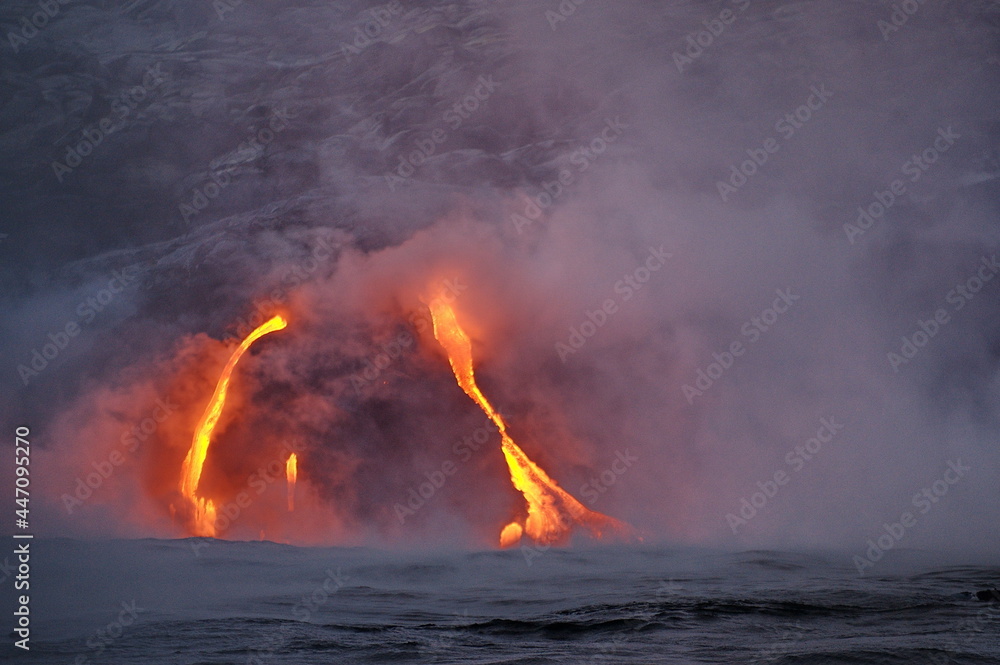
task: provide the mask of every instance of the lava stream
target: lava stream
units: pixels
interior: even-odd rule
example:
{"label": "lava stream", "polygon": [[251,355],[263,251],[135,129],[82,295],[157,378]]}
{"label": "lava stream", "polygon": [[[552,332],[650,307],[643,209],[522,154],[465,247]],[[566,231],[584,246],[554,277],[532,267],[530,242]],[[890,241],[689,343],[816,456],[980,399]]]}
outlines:
{"label": "lava stream", "polygon": [[609,534],[627,538],[634,538],[634,530],[630,525],[587,508],[564,490],[530,459],[508,434],[506,423],[479,389],[475,380],[470,339],[458,323],[454,310],[441,297],[432,301],[430,306],[435,337],[445,350],[457,381],[466,394],[478,404],[500,431],[502,449],[514,487],[521,492],[527,503],[527,517],[523,524],[515,520],[502,529],[500,541],[502,547],[514,546],[525,533],[538,544],[553,544],[566,541],[574,525],[583,526],[599,539]]}
{"label": "lava stream", "polygon": [[283,329],[288,325],[282,316],[275,316],[251,332],[233,353],[224,368],[211,399],[195,430],[192,444],[183,463],[179,488],[182,495],[189,500],[194,509],[194,536],[212,536],[216,534],[215,525],[216,513],[214,504],[211,499],[197,496],[197,492],[214,429],[221,415],[225,402],[232,372],[242,356],[256,340],[266,334]]}
{"label": "lava stream", "polygon": [[286,462],[286,474],[287,496],[288,511],[294,511],[294,500],[295,488],[297,477],[297,454],[292,452]]}

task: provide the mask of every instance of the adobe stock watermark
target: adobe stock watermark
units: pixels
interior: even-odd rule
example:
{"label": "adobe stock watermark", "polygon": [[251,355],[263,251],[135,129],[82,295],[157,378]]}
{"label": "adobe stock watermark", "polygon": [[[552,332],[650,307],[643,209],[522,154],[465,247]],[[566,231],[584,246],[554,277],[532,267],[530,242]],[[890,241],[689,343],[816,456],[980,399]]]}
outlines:
{"label": "adobe stock watermark", "polygon": [[73,172],[109,136],[125,127],[130,114],[136,113],[139,105],[150,98],[152,92],[168,79],[168,75],[161,71],[162,63],[157,63],[147,68],[140,85],[133,86],[119,93],[112,102],[112,113],[102,118],[82,131],[76,145],[67,145],[65,159],[51,161],[51,167],[58,182],[62,183],[65,176]]}
{"label": "adobe stock watermark", "polygon": [[300,622],[309,622],[314,614],[330,601],[331,597],[338,593],[347,583],[351,578],[343,573],[339,565],[336,570],[329,568],[325,571],[325,577],[310,593],[302,596],[292,609],[293,622],[282,622],[279,626],[277,631],[270,634],[264,647],[247,651],[246,665],[265,665],[267,660],[283,649],[287,640],[292,632],[296,630],[295,623]]}
{"label": "adobe stock watermark", "polygon": [[741,326],[740,333],[749,340],[746,346],[739,338],[730,343],[721,353],[713,352],[713,361],[704,368],[697,368],[694,385],[684,384],[681,389],[690,406],[693,405],[695,397],[700,397],[714,385],[734,364],[737,359],[745,354],[750,344],[754,344],[777,323],[781,315],[786,313],[802,297],[791,293],[791,286],[784,289],[776,289],[777,296],[770,307],[763,310]]}
{"label": "adobe stock watermark", "polygon": [[832,442],[845,425],[837,422],[835,416],[820,418],[820,425],[815,436],[807,440],[804,444],[796,446],[785,454],[785,462],[792,470],[779,469],[774,472],[771,478],[755,483],[759,491],[752,493],[748,499],[744,497],[740,499],[738,509],[725,515],[725,520],[735,536],[738,532],[738,528],[745,525],[763,510],[772,499],[776,497],[782,487],[786,486],[796,474],[800,472],[821,450],[824,444]]}
{"label": "adobe stock watermark", "polygon": [[231,183],[232,177],[227,168],[221,169],[219,173],[212,164],[225,161],[228,157],[250,152],[258,156],[264,153],[264,148],[274,140],[277,135],[286,129],[297,115],[292,113],[286,108],[274,109],[266,125],[253,129],[248,134],[248,138],[235,149],[212,161],[210,165],[209,181],[190,190],[190,201],[180,203],[178,209],[185,224],[189,225],[194,217],[207,208],[210,202],[218,197],[222,191]]}
{"label": "adobe stock watermark", "polygon": [[37,3],[38,11],[32,12],[30,16],[26,15],[22,16],[18,24],[19,30],[8,30],[7,35],[8,42],[15,54],[19,52],[19,49],[39,34],[39,32],[49,25],[49,21],[60,14],[63,6],[70,4],[73,0],[41,0]]}
{"label": "adobe stock watermark", "polygon": [[596,504],[602,496],[616,483],[618,479],[630,470],[633,464],[639,461],[638,457],[631,454],[627,448],[623,451],[616,451],[616,458],[610,466],[597,475],[590,478],[580,489],[580,493],[590,505]]}
{"label": "adobe stock watermark", "polygon": [[340,240],[318,236],[313,243],[308,256],[297,261],[284,275],[279,286],[274,287],[264,298],[256,301],[252,312],[246,317],[241,317],[236,320],[235,335],[242,341],[256,328],[275,315],[280,305],[284,303],[289,291],[304,283],[344,245]]}
{"label": "adobe stock watermark", "polygon": [[901,366],[909,364],[917,355],[922,348],[926,347],[939,332],[941,328],[951,322],[953,314],[963,309],[1000,271],[1000,263],[995,255],[981,257],[981,264],[974,274],[948,292],[945,297],[945,302],[951,306],[951,313],[944,306],[936,309],[932,318],[925,320],[917,319],[917,331],[902,337],[902,343],[899,350],[887,353],[887,359],[894,373],[898,373]]}
{"label": "adobe stock watermark", "polygon": [[123,637],[125,629],[133,625],[138,619],[141,612],[145,613],[146,609],[138,606],[134,599],[129,602],[121,602],[122,609],[118,614],[117,618],[98,630],[86,640],[86,645],[89,649],[86,653],[78,655],[73,661],[74,665],[87,665],[92,662],[101,663],[103,659],[101,656],[107,647]]}
{"label": "adobe stock watermark", "polygon": [[[727,202],[729,197],[741,190],[759,171],[768,161],[772,155],[779,151],[782,144],[774,136],[765,139],[760,148],[749,148],[744,151],[749,158],[738,165],[732,165],[730,169],[731,173],[727,181],[720,180],[716,182],[717,190],[723,202]],[[814,113],[822,109],[834,94],[826,88],[825,83],[818,86],[811,86],[809,95],[802,104],[786,114],[775,123],[774,128],[784,141],[788,141],[812,119]]]}
{"label": "adobe stock watermark", "polygon": [[215,11],[217,16],[220,21],[225,21],[227,18],[226,14],[234,12],[238,7],[244,5],[244,0],[213,0],[212,6]]}
{"label": "adobe stock watermark", "polygon": [[[886,190],[876,190],[873,194],[873,201],[866,205],[858,207],[858,216],[854,224],[845,223],[843,227],[848,240],[852,244],[886,214],[893,206],[897,199],[907,192],[907,182],[900,177],[891,182]],[[909,182],[915,183],[948,151],[961,136],[950,127],[937,129],[937,135],[929,146],[919,153],[914,153],[911,158],[903,163],[900,169],[903,175],[908,177]]]}
{"label": "adobe stock watermark", "polygon": [[[554,546],[548,543],[544,544],[533,542],[530,544],[524,544],[525,537],[521,542],[519,549],[524,558],[526,566],[533,566],[533,559],[540,557],[553,548]],[[556,517],[558,529],[563,532],[568,532],[574,527],[570,517],[560,511]]]}
{"label": "adobe stock watermark", "polygon": [[[395,170],[384,176],[391,192],[407,183],[409,178],[436,153],[438,146],[447,141],[449,133],[440,127],[431,131],[427,137],[414,139],[412,151],[398,156],[398,165]],[[442,120],[447,123],[451,131],[456,131],[477,111],[482,108],[500,86],[491,75],[481,75],[461,99],[443,113]]]}
{"label": "adobe stock watermark", "polygon": [[102,459],[90,463],[94,471],[83,477],[78,477],[72,494],[64,493],[61,498],[68,515],[72,515],[75,509],[82,506],[114,473],[116,469],[125,463],[127,455],[133,455],[158,429],[160,424],[168,419],[179,406],[170,402],[169,397],[165,400],[158,398],[155,406],[147,417],[131,428],[123,432],[119,440],[121,449],[115,448]]}
{"label": "adobe stock watermark", "polygon": [[393,509],[399,525],[404,525],[407,519],[413,516],[426,505],[445,485],[448,479],[456,474],[460,468],[471,460],[473,456],[489,441],[491,435],[500,432],[491,420],[487,419],[483,425],[453,444],[452,457],[443,461],[438,468],[423,474],[426,480],[408,489],[406,501],[394,503]]}
{"label": "adobe stock watermark", "polygon": [[353,32],[355,37],[351,43],[341,42],[340,46],[345,62],[349,63],[353,56],[358,56],[366,49],[378,42],[394,19],[403,13],[403,7],[400,0],[392,0],[383,5],[367,10],[372,18],[365,21],[362,26],[355,26]]}
{"label": "adobe stock watermark", "polygon": [[[384,371],[415,343],[415,336],[408,331],[404,330],[393,339],[381,345],[379,349],[366,359],[362,370],[351,375],[350,380],[356,395],[360,396],[367,387],[379,379]],[[427,309],[422,309],[409,317],[409,324],[420,334],[432,327],[432,320],[428,313],[434,302],[440,300],[449,304],[454,303],[461,294],[468,289],[468,285],[455,278],[444,280],[438,296],[432,299]]]}
{"label": "adobe stock watermark", "polygon": [[780,662],[784,656],[793,651],[802,639],[806,635],[806,631],[800,622],[796,622],[793,628],[783,631],[775,640],[771,642],[763,649],[759,653],[751,662],[756,663],[761,663]]}
{"label": "adobe stock watermark", "polygon": [[620,635],[616,635],[609,640],[606,639],[593,644],[594,653],[592,662],[597,663],[605,662],[619,665],[623,660],[628,645],[633,641],[628,638]]}
{"label": "adobe stock watermark", "polygon": [[[450,629],[444,630],[429,638],[425,644],[418,645],[418,649],[431,653],[438,653],[448,651],[456,646],[456,640],[460,639],[464,633],[451,627]],[[451,626],[465,626],[471,623],[469,610],[465,609],[462,613],[453,612],[450,623]],[[446,621],[437,621],[438,626],[445,625]]]}
{"label": "adobe stock watermark", "polygon": [[458,466],[451,460],[445,460],[439,469],[424,473],[426,481],[409,489],[406,504],[395,502],[393,509],[400,525],[405,524],[406,519],[414,515],[431,499],[443,488],[448,478],[458,472]]}
{"label": "adobe stock watermark", "polygon": [[685,589],[683,585],[672,578],[668,580],[660,580],[655,595],[655,599],[662,602],[668,599],[674,599],[682,595]]}
{"label": "adobe stock watermark", "polygon": [[590,141],[578,147],[569,155],[568,163],[576,167],[576,173],[568,167],[561,168],[556,179],[544,182],[542,186],[543,191],[532,197],[529,197],[522,214],[512,213],[510,218],[518,234],[522,234],[526,228],[542,217],[543,211],[551,207],[577,180],[577,175],[586,172],[609,148],[613,144],[619,140],[629,125],[622,121],[621,115],[617,115],[614,119],[606,119],[603,129]]}
{"label": "adobe stock watermark", "polygon": [[683,48],[683,52],[675,50],[671,55],[679,73],[683,73],[686,67],[690,67],[695,61],[703,55],[706,49],[710,48],[729,26],[751,5],[751,0],[730,0],[731,4],[736,5],[736,11],[729,8],[722,9],[715,18],[702,20],[702,24],[705,29],[689,33],[685,38],[686,44]]}
{"label": "adobe stock watermark", "polygon": [[928,0],[903,0],[900,2],[892,4],[892,10],[888,20],[880,19],[876,22],[876,26],[882,35],[884,41],[888,41],[891,35],[898,31],[907,24],[911,17],[915,15]]}
{"label": "adobe stock watermark", "polygon": [[350,577],[344,575],[340,567],[335,570],[327,568],[324,579],[310,594],[302,596],[300,600],[293,608],[293,616],[300,621],[309,621],[314,613],[329,601],[331,596],[335,594],[345,586]]}
{"label": "adobe stock watermark", "polygon": [[650,247],[645,261],[631,272],[626,274],[614,284],[613,291],[620,299],[613,297],[605,299],[598,308],[592,311],[588,310],[584,312],[584,321],[570,327],[568,338],[555,344],[555,350],[561,361],[565,364],[569,357],[577,353],[597,331],[605,326],[613,315],[620,311],[621,305],[630,301],[644,286],[654,274],[665,266],[667,260],[673,257],[662,245],[658,248]]}
{"label": "adobe stock watermark", "polygon": [[[868,548],[864,557],[855,554],[852,559],[859,575],[864,575],[867,569],[873,569],[876,563],[890,550],[903,539],[908,531],[917,525],[918,519],[912,512],[906,511],[901,514],[898,522],[883,524],[884,533],[873,539],[867,539]],[[941,478],[937,479],[928,487],[923,488],[913,496],[911,502],[921,515],[925,515],[944,497],[949,493],[951,487],[957,484],[972,468],[962,464],[961,459],[954,461],[948,461],[946,469]]]}
{"label": "adobe stock watermark", "polygon": [[988,598],[983,598],[983,592],[977,593],[977,600],[986,600],[988,603],[985,608],[976,612],[975,616],[963,619],[953,633],[961,633],[961,638],[950,637],[942,647],[952,653],[947,655],[939,654],[932,654],[929,661],[934,665],[946,665],[955,662],[951,654],[959,653],[978,638],[981,640],[983,631],[990,629],[996,630],[992,623],[1000,620],[1000,592],[993,590],[985,594]]}
{"label": "adobe stock watermark", "polygon": [[112,272],[107,288],[99,290],[96,295],[87,298],[79,303],[75,310],[77,318],[72,318],[54,333],[48,333],[46,342],[42,345],[40,350],[36,347],[31,350],[30,359],[25,363],[18,364],[16,368],[24,386],[47,368],[70,344],[73,339],[80,335],[83,329],[95,319],[98,313],[104,310],[117,296],[136,283],[141,272],[138,263]]}
{"label": "adobe stock watermark", "polygon": [[551,30],[555,31],[560,23],[564,22],[571,16],[575,14],[579,6],[585,4],[588,0],[560,0],[555,9],[547,9],[544,13],[544,17],[550,26]]}
{"label": "adobe stock watermark", "polygon": [[[282,442],[279,454],[250,474],[239,491],[228,501],[217,501],[217,512],[214,524],[217,538],[222,538],[227,530],[233,526],[250,506],[276,482],[286,480],[286,461],[291,454],[301,454],[305,448],[301,440],[293,439],[291,442],[287,440]],[[201,550],[213,543],[213,538],[192,538],[188,540],[196,557],[201,556]]]}

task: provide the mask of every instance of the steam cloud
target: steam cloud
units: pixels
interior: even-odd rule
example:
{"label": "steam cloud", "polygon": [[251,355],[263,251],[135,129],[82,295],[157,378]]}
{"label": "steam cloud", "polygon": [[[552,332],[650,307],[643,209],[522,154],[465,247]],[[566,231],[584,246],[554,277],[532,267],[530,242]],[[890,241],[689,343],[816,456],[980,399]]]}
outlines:
{"label": "steam cloud", "polygon": [[[586,506],[635,524],[656,540],[718,544],[858,547],[909,509],[920,519],[903,544],[985,551],[1000,514],[997,447],[1000,341],[996,271],[1000,129],[996,3],[925,3],[893,31],[893,5],[879,2],[438,2],[399,4],[306,2],[244,3],[219,16],[210,3],[156,2],[127,9],[70,6],[13,58],[6,81],[19,105],[2,118],[5,207],[13,223],[3,244],[4,422],[30,424],[41,452],[33,480],[46,499],[39,522],[56,533],[183,536],[168,508],[194,425],[236,339],[273,310],[287,313],[290,327],[258,343],[241,363],[206,466],[203,488],[219,497],[252,496],[226,537],[274,537],[295,542],[490,545],[522,501],[510,487],[496,432],[459,389],[429,328],[428,298],[451,297],[475,345],[478,379],[528,454]],[[167,75],[61,182],[52,169],[154,64]],[[923,515],[911,501],[958,460],[972,469]],[[70,513],[64,498],[117,451],[124,460]],[[403,520],[396,509],[449,461],[457,470]],[[294,449],[299,461],[295,514],[285,516],[284,461]],[[806,443],[831,420],[843,425],[819,445]],[[744,525],[726,521],[762,492]],[[15,2],[2,15],[11,24],[33,5]],[[788,479],[766,496],[777,471]]]}

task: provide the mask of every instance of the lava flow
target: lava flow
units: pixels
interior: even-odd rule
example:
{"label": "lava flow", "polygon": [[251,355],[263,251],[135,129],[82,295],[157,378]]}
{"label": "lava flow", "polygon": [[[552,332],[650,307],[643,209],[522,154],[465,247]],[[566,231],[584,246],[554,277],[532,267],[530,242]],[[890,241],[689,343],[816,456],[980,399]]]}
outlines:
{"label": "lava flow", "polygon": [[500,431],[502,451],[506,460],[514,487],[521,492],[527,503],[527,517],[523,522],[515,521],[503,527],[500,538],[501,547],[517,545],[524,533],[537,543],[545,545],[565,542],[575,524],[582,526],[598,539],[610,534],[628,538],[634,537],[634,529],[626,523],[588,509],[563,489],[529,458],[507,433],[506,423],[479,389],[475,380],[470,339],[458,323],[454,310],[441,297],[432,301],[430,306],[435,337],[445,350],[457,381],[464,392],[478,404]]}
{"label": "lava flow", "polygon": [[295,486],[297,478],[297,454],[292,452],[286,462],[287,503],[289,512],[294,511],[294,502]]}
{"label": "lava flow", "polygon": [[194,510],[193,531],[196,536],[216,536],[216,510],[213,500],[198,496],[197,492],[211,440],[211,436],[220,417],[224,406],[232,373],[238,361],[255,341],[264,335],[285,328],[288,324],[282,316],[275,316],[251,332],[234,352],[225,366],[209,403],[195,430],[192,444],[183,463],[179,488],[182,495],[188,499]]}

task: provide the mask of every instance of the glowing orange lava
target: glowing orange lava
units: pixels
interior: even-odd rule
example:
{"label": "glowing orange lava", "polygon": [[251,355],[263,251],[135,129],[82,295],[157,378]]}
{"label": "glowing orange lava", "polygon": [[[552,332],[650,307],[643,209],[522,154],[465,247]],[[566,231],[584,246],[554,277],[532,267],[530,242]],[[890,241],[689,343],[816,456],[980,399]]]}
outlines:
{"label": "glowing orange lava", "polygon": [[288,324],[282,316],[275,316],[251,332],[234,352],[224,368],[211,399],[196,428],[191,447],[183,463],[179,490],[189,500],[194,510],[194,535],[203,536],[215,536],[216,509],[212,500],[196,495],[211,441],[211,436],[220,417],[224,406],[232,373],[238,361],[255,341],[264,335],[285,328]]}
{"label": "glowing orange lava", "polygon": [[502,529],[500,536],[500,546],[503,548],[511,547],[519,542],[523,534],[523,528],[520,523],[515,521],[508,524]]}
{"label": "glowing orange lava", "polygon": [[297,454],[292,452],[286,462],[286,474],[287,496],[288,511],[294,511],[294,502],[295,486],[297,478]]}
{"label": "glowing orange lava", "polygon": [[508,434],[505,422],[478,388],[475,380],[470,339],[458,323],[454,310],[441,297],[433,300],[430,306],[435,337],[445,350],[458,383],[465,393],[479,405],[500,431],[502,451],[508,466],[514,487],[521,492],[527,503],[527,517],[523,523],[516,521],[509,524],[502,530],[500,541],[502,548],[516,545],[524,533],[539,544],[555,544],[567,540],[574,525],[581,525],[597,538],[612,534],[627,538],[634,537],[632,527],[618,520],[590,510],[565,491],[528,457]]}

